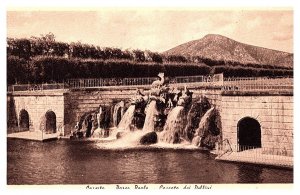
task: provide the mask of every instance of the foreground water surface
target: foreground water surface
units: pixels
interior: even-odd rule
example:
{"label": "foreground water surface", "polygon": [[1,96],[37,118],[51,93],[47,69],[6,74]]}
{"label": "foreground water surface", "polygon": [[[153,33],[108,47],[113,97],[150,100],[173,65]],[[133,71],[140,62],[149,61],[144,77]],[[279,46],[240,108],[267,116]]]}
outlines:
{"label": "foreground water surface", "polygon": [[122,183],[126,184],[141,183],[155,184],[158,183],[220,183],[293,183],[293,170],[281,169],[255,165],[236,163],[228,163],[213,160],[215,156],[206,151],[177,149],[146,148],[119,150],[110,150],[98,148],[99,143],[91,142],[84,142],[65,140],[60,140],[48,142],[40,142],[16,139],[7,139],[7,184],[113,184]]}

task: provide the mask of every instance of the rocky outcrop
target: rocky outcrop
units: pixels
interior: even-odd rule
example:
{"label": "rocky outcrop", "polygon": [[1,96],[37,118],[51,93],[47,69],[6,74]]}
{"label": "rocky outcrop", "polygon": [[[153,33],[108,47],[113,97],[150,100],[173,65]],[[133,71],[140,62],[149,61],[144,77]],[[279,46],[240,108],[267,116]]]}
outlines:
{"label": "rocky outcrop", "polygon": [[187,120],[187,124],[185,128],[185,134],[187,139],[191,141],[192,141],[193,138],[196,131],[196,130],[199,126],[200,121],[203,116],[211,106],[207,98],[204,96],[199,99],[195,100],[192,104],[191,108],[188,113]]}
{"label": "rocky outcrop", "polygon": [[126,132],[120,131],[118,133],[117,131],[116,138],[118,139],[123,138],[121,137],[125,137],[123,136],[127,133]]}
{"label": "rocky outcrop", "polygon": [[157,136],[156,132],[150,132],[148,133],[143,136],[142,137],[140,140],[140,144],[145,145],[153,144],[157,143]]}
{"label": "rocky outcrop", "polygon": [[199,126],[196,130],[194,137],[192,141],[193,144],[200,147],[205,147],[209,149],[213,149],[215,148],[215,144],[221,140],[221,122],[219,112],[213,107],[212,106],[205,114],[201,119]]}

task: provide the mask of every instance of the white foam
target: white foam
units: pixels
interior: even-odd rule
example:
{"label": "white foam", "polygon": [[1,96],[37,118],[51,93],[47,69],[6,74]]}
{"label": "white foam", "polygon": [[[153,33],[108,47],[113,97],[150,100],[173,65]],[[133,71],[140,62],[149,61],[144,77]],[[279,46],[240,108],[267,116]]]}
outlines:
{"label": "white foam", "polygon": [[143,129],[143,131],[153,131],[154,129],[154,119],[158,114],[157,108],[156,105],[156,101],[154,100],[152,100],[148,106],[146,108],[146,115],[144,124]]}
{"label": "white foam", "polygon": [[134,117],[135,107],[135,105],[130,105],[129,107],[123,116],[118,126],[118,129],[122,129],[126,131],[131,129],[130,128],[131,124]]}
{"label": "white foam", "polygon": [[[190,142],[186,141],[182,141],[182,143],[178,144],[172,144],[159,141],[155,144],[147,145],[141,145],[140,142],[141,137],[147,133],[147,132],[140,130],[135,130],[137,131],[122,132],[125,134],[119,139],[104,143],[98,143],[96,144],[98,148],[103,149],[119,150],[128,149],[152,148],[176,149],[194,149],[192,150],[199,149],[199,148],[191,144]],[[159,137],[161,136],[161,133],[157,133],[158,139],[160,141]]]}

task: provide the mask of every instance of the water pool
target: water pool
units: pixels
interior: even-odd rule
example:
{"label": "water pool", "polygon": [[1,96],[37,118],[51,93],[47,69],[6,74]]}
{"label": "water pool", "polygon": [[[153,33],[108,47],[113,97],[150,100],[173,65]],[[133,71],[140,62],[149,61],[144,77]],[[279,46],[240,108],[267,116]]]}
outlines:
{"label": "water pool", "polygon": [[214,160],[215,156],[206,151],[179,149],[145,148],[118,150],[112,150],[102,149],[98,147],[99,143],[64,140],[60,140],[48,142],[41,142],[7,138],[7,184],[115,184],[119,183],[126,184],[140,183],[151,184],[172,183],[176,184],[185,183],[220,183],[224,184],[229,183],[293,183],[293,171],[291,170],[274,168],[270,167],[238,163],[227,163]]}

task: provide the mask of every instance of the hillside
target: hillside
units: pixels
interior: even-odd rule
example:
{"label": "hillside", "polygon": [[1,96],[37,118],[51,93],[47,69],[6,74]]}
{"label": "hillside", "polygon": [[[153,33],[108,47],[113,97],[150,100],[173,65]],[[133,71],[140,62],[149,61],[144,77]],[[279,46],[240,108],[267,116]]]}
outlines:
{"label": "hillside", "polygon": [[205,36],[201,39],[192,41],[182,44],[164,52],[163,54],[168,55],[198,56],[204,58],[213,59],[211,60],[228,61],[237,62],[243,64],[251,63],[252,64],[270,65],[291,68],[293,67],[293,54],[285,52],[264,48],[250,45],[242,43],[220,35],[209,34]]}

